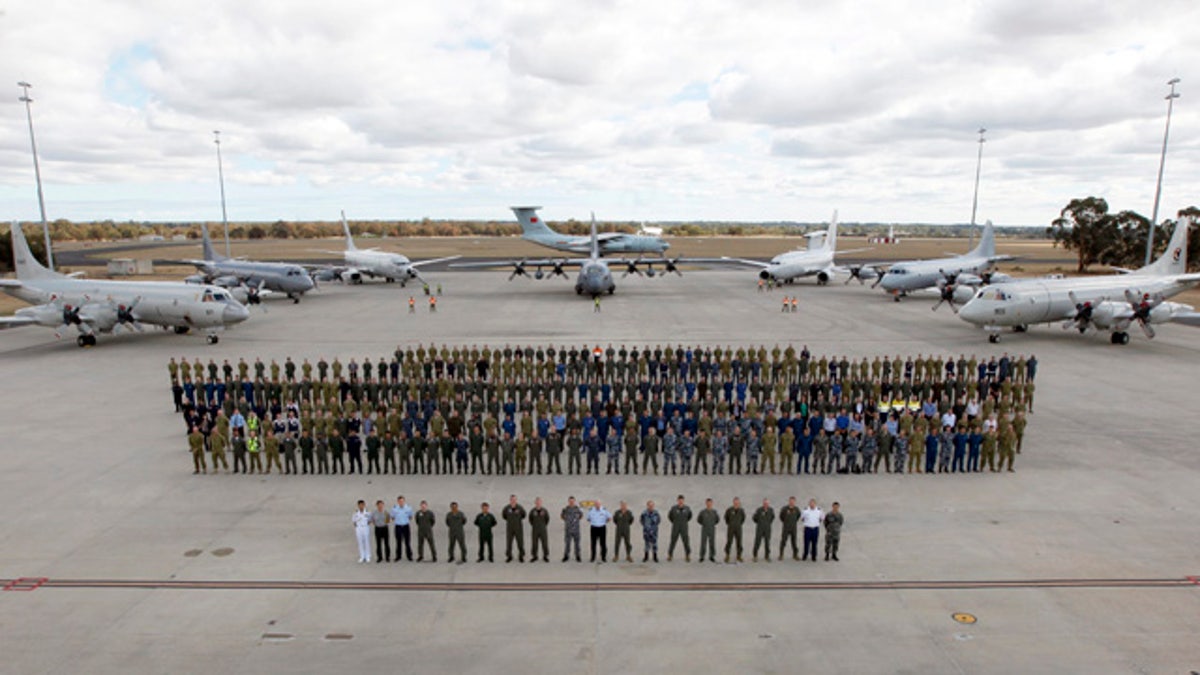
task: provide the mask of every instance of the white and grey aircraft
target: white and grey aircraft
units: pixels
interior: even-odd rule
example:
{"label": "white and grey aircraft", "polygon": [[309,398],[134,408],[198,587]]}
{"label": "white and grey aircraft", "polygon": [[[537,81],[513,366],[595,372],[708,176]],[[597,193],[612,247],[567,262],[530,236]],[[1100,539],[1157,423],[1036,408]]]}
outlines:
{"label": "white and grey aircraft", "polygon": [[996,255],[994,228],[989,220],[984,226],[977,246],[963,255],[932,259],[904,261],[895,263],[863,266],[864,268],[887,269],[872,286],[880,285],[898,301],[903,294],[919,290],[936,287],[944,289],[964,286],[972,287],[1009,280],[1008,276],[992,273],[995,263],[1014,258],[1007,255]]}
{"label": "white and grey aircraft", "polygon": [[250,312],[224,289],[211,285],[200,285],[181,282],[97,280],[68,277],[43,267],[32,255],[20,226],[14,223],[11,227],[16,279],[0,279],[0,290],[36,305],[17,310],[14,316],[0,318],[0,327],[37,325],[55,328],[56,337],[73,326],[78,332],[77,343],[80,347],[95,346],[97,333],[110,333],[122,326],[141,331],[143,324],[162,326],[183,335],[193,329],[205,332],[211,345],[218,342],[218,333],[229,326],[246,320]]}
{"label": "white and grey aircraft", "polygon": [[[489,268],[512,267],[514,271],[509,276],[509,280],[519,276],[532,277],[539,279],[558,276],[567,278],[566,268],[575,268],[579,270],[574,287],[576,294],[592,297],[614,293],[616,286],[611,265],[625,268],[623,277],[631,273],[653,277],[671,272],[683,276],[676,265],[691,262],[721,262],[721,259],[683,259],[603,258],[600,249],[600,241],[594,216],[592,218],[589,256],[585,258],[525,259],[515,261],[450,264],[451,268]],[[531,267],[535,270],[531,273],[527,270]]]}
{"label": "white and grey aircraft", "polygon": [[401,254],[372,249],[360,249],[356,246],[343,211],[341,216],[346,245],[346,250],[339,252],[328,251],[343,255],[345,266],[325,267],[315,275],[319,276],[323,274],[356,284],[362,283],[364,277],[381,278],[388,282],[398,281],[403,288],[411,278],[425,282],[419,271],[420,267],[461,257],[459,255],[419,261],[413,261]]}
{"label": "white and grey aircraft", "polygon": [[[511,207],[522,228],[522,239],[553,249],[573,253],[589,254],[591,250],[592,237],[567,235],[556,232],[547,226],[538,216],[539,205],[529,207]],[[601,256],[616,253],[655,253],[662,256],[671,245],[661,238],[661,228],[657,234],[628,234],[620,232],[605,232],[596,234]]]}
{"label": "white and grey aircraft", "polygon": [[[846,272],[848,268],[836,266],[833,260],[837,254],[837,213],[835,210],[828,229],[824,232],[811,233],[807,235],[809,240],[807,249],[790,251],[777,255],[767,262],[750,259],[723,257],[722,259],[760,268],[759,279],[780,283],[792,281],[800,277],[816,276],[819,285],[825,285],[837,272]],[[868,249],[855,249],[841,253],[855,252]]]}
{"label": "white and grey aircraft", "polygon": [[1109,331],[1112,344],[1127,344],[1129,340],[1128,327],[1136,321],[1149,339],[1155,336],[1153,325],[1171,322],[1200,326],[1200,315],[1189,305],[1165,300],[1200,283],[1200,273],[1187,273],[1187,234],[1191,218],[1180,220],[1163,255],[1148,266],[1122,274],[1085,278],[1033,279],[994,284],[981,289],[957,312],[960,318],[987,331],[991,342],[998,342],[1001,329],[1009,328],[1019,333],[1036,323],[1061,323],[1064,329],[1075,329],[1082,334],[1092,330]]}
{"label": "white and grey aircraft", "polygon": [[315,287],[314,281],[302,266],[290,263],[256,261],[228,258],[215,253],[206,225],[201,224],[203,258],[198,260],[193,259],[181,261],[196,267],[200,273],[186,280],[192,283],[207,283],[230,289],[245,285],[247,292],[247,300],[252,304],[257,304],[262,289],[285,294],[297,304],[302,295]]}

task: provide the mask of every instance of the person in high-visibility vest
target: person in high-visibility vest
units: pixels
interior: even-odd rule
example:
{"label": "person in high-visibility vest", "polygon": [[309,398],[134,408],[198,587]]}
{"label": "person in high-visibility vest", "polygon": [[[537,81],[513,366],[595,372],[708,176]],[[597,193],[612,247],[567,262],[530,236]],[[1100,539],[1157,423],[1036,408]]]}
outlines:
{"label": "person in high-visibility vest", "polygon": [[260,450],[261,446],[260,441],[255,432],[252,432],[246,442],[247,451],[250,459],[250,473],[263,473]]}
{"label": "person in high-visibility vest", "polygon": [[415,313],[415,298],[411,295],[408,301],[409,309],[409,314]]}
{"label": "person in high-visibility vest", "polygon": [[429,308],[431,313],[436,312],[436,307],[437,303],[436,296],[430,296],[429,303]]}
{"label": "person in high-visibility vest", "polygon": [[795,295],[791,299],[791,312],[793,313],[797,312],[798,308],[798,299]]}

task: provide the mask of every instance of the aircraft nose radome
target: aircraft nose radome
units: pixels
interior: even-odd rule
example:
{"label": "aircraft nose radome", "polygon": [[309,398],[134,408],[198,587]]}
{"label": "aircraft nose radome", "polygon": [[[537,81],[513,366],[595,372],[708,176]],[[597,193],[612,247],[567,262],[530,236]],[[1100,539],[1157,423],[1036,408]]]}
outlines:
{"label": "aircraft nose radome", "polygon": [[888,291],[896,290],[895,276],[886,272],[880,281],[880,286],[884,289]]}
{"label": "aircraft nose radome", "polygon": [[970,323],[978,324],[983,322],[985,311],[976,301],[969,301],[958,310],[958,317]]}
{"label": "aircraft nose radome", "polygon": [[249,317],[249,310],[243,305],[239,303],[229,303],[225,308],[223,312],[223,319],[226,324],[231,324],[243,322]]}
{"label": "aircraft nose radome", "polygon": [[315,286],[313,279],[308,275],[303,275],[300,279],[301,290],[304,291],[312,290]]}
{"label": "aircraft nose radome", "polygon": [[663,241],[665,242],[662,242],[662,250],[666,250],[670,248],[671,244],[668,242]]}

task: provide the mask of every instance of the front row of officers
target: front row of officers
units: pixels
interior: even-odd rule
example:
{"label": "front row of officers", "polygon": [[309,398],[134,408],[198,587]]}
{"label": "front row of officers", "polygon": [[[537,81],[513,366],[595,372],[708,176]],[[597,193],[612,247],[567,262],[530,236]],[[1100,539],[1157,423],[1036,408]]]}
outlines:
{"label": "front row of officers", "polygon": [[[438,518],[423,499],[415,511],[401,495],[389,509],[382,500],[376,502],[374,511],[368,510],[365,500],[359,500],[352,521],[358,544],[359,563],[371,563],[371,540],[374,535],[376,562],[413,561],[412,530],[415,524],[417,562],[425,561],[427,547],[431,563],[438,561],[434,533]],[[811,498],[806,508],[800,508],[794,496],[776,513],[767,498],[748,518],[754,524],[753,561],[758,562],[761,549],[764,562],[771,562],[772,527],[778,517],[782,531],[777,559],[782,560],[789,542],[793,560],[817,560],[820,531],[824,527],[824,559],[837,561],[840,533],[845,520],[837,501],[826,514]],[[497,518],[486,501],[472,520],[478,535],[477,562],[494,562],[493,533],[501,519],[505,524],[506,562],[526,562],[525,521],[531,534],[530,562],[549,561],[549,535],[550,513],[539,496],[528,513],[513,494]],[[633,562],[631,537],[635,516],[623,500],[616,511],[610,512],[598,500],[588,503],[585,511],[572,495],[559,515],[563,524],[564,550],[561,562],[580,561],[581,521],[589,524],[591,562],[608,562],[608,523],[614,524],[613,561],[619,562],[623,548],[626,562]],[[748,516],[737,496],[721,516],[710,497],[695,518],[700,527],[699,562],[715,562],[717,525],[725,523],[724,563],[743,562],[743,529]],[[681,544],[687,563],[693,555],[688,530],[694,514],[681,494],[665,516],[671,528],[666,560],[671,561],[677,544]],[[462,564],[467,561],[466,532],[469,517],[453,501],[442,519],[448,534],[448,562]],[[658,535],[662,517],[652,500],[635,520],[641,524],[644,547],[642,562],[658,561]],[[803,556],[797,545],[798,529],[803,529]],[[394,534],[396,556],[392,557],[391,541]]]}
{"label": "front row of officers", "polygon": [[568,474],[579,474],[585,457],[588,474],[599,473],[602,457],[608,473],[637,473],[640,459],[642,473],[658,473],[661,454],[664,474],[709,474],[776,473],[778,456],[781,473],[872,473],[881,470],[916,473],[953,472],[1012,469],[1015,453],[1020,453],[1025,422],[1020,412],[1011,423],[949,424],[938,431],[936,425],[893,435],[888,429],[877,435],[874,429],[810,433],[806,426],[796,438],[789,427],[779,439],[769,427],[761,442],[753,427],[744,437],[737,428],[728,438],[719,430],[710,438],[704,431],[693,438],[688,429],[678,436],[670,426],[661,438],[652,427],[640,440],[635,432],[619,436],[612,428],[603,440],[594,427],[586,438],[573,429],[564,438],[552,431],[545,439],[536,434],[498,437],[479,433],[435,436],[394,439],[388,431],[381,438],[373,429],[365,440],[353,430],[344,438],[335,430],[331,436],[311,437],[308,431],[280,434],[269,428],[264,439],[254,428],[245,436],[236,428],[232,442],[218,429],[206,437],[196,426],[188,431],[195,473],[207,473],[206,449],[211,452],[214,472],[229,467],[225,449],[232,444],[234,473],[270,473],[273,466],[281,473],[346,473],[364,473],[364,453],[367,473],[432,474],[470,473],[529,474],[545,474],[562,474],[561,456],[566,449]]}

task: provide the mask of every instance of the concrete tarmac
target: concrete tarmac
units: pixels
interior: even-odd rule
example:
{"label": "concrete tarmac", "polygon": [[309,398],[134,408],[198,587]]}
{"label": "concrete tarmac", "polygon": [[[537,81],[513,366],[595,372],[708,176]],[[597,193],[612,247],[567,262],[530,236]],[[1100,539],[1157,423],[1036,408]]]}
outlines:
{"label": "concrete tarmac", "polygon": [[[1200,335],[1187,327],[1163,326],[1153,342],[1135,332],[1128,347],[1046,326],[988,345],[984,335],[922,297],[895,303],[867,287],[804,283],[760,295],[750,272],[711,270],[668,279],[622,278],[598,314],[562,280],[505,282],[506,273],[431,273],[447,290],[431,316],[419,288],[377,283],[355,287],[327,284],[297,305],[273,300],[211,347],[200,338],[156,332],[100,337],[99,347],[83,350],[36,327],[0,332],[0,579],[46,578],[36,590],[0,592],[0,671],[17,673],[418,671],[457,673],[795,672],[910,673],[1188,672],[1200,668],[1200,585],[1200,503],[1195,499],[1200,462],[1192,429]],[[830,355],[1036,353],[1040,363],[1034,411],[1015,473],[958,475],[776,476],[194,476],[179,416],[172,413],[166,363],[170,356],[221,360],[375,358],[413,343],[792,344]],[[736,494],[750,511],[766,496],[777,510],[791,495],[844,505],[841,562],[791,562],[723,565],[724,527],[718,528],[718,564],[666,562],[667,524],[660,531],[660,564],[642,564],[640,527],[634,525],[634,563],[589,564],[585,528],[584,563],[563,563],[559,513],[568,495],[641,510],[651,498],[665,511],[681,492],[697,512],[711,495],[722,512]],[[551,509],[551,563],[504,564],[503,527],[497,529],[497,563],[476,564],[475,528],[468,526],[469,564],[446,564],[443,514],[454,499],[473,517],[484,499],[499,508],[514,492],[528,509],[539,495]],[[439,517],[437,563],[357,564],[350,517],[356,499],[394,499],[429,500]],[[780,314],[781,297],[799,294],[800,313]],[[956,623],[955,613],[974,614],[975,624]],[[407,296],[415,295],[419,312],[408,315]],[[777,556],[778,524],[770,548]]]}

